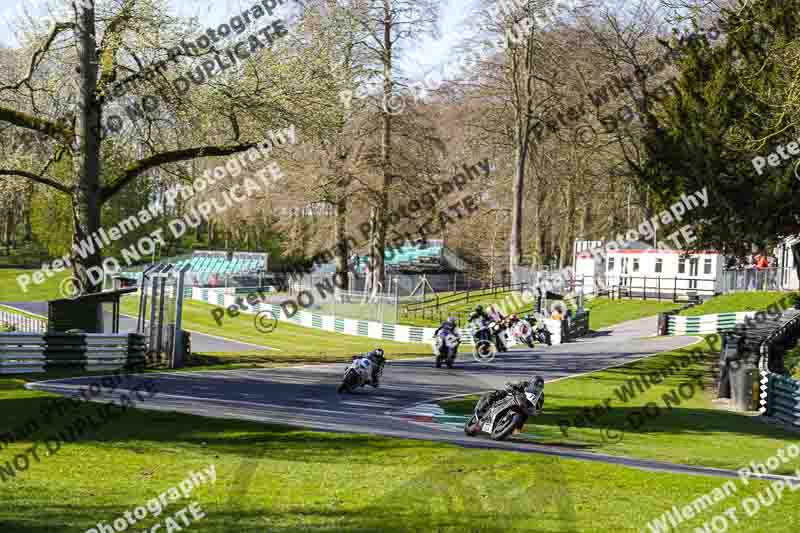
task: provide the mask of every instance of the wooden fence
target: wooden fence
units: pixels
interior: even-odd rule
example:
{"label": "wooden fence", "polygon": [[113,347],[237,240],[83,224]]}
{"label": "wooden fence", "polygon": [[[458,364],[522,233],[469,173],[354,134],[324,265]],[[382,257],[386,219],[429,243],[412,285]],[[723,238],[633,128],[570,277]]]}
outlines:
{"label": "wooden fence", "polygon": [[97,371],[118,369],[124,367],[141,366],[145,365],[145,341],[143,336],[138,334],[46,334],[22,333],[1,333],[0,338],[0,374],[38,373],[62,369],[88,371]]}

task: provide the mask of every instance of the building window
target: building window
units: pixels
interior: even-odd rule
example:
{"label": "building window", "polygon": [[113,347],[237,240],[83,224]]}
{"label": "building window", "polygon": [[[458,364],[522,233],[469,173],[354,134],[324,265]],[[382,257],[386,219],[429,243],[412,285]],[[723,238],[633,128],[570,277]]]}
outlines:
{"label": "building window", "polygon": [[634,258],[633,261],[633,270],[632,270],[634,273],[639,272],[639,267],[640,265],[639,260],[638,258]]}
{"label": "building window", "polygon": [[608,272],[612,272],[614,270],[615,262],[615,258],[611,257],[609,257],[607,262],[608,266],[607,270]]}
{"label": "building window", "polygon": [[659,258],[658,257],[655,261],[655,273],[662,273],[663,269],[663,259]]}
{"label": "building window", "polygon": [[704,274],[711,274],[712,272],[712,259],[707,257],[704,261]]}
{"label": "building window", "polygon": [[686,269],[686,259],[684,258],[680,258],[678,264],[678,273],[683,274],[685,273]]}

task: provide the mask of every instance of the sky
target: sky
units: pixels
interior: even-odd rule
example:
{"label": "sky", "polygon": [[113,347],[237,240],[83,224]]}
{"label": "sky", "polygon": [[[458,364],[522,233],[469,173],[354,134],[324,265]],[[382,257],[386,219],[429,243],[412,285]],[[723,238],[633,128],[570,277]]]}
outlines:
{"label": "sky", "polygon": [[[448,61],[451,52],[461,40],[461,25],[467,20],[476,0],[440,0],[439,39],[426,37],[417,41],[398,63],[404,74],[412,78],[421,78],[433,66]],[[210,26],[222,23],[240,8],[245,9],[255,4],[258,0],[168,0],[177,13],[184,16],[197,16],[202,24]],[[18,42],[15,36],[16,26],[13,21],[27,10],[35,18],[42,20],[48,12],[47,7],[67,0],[0,0],[0,44],[7,46],[15,46]]]}

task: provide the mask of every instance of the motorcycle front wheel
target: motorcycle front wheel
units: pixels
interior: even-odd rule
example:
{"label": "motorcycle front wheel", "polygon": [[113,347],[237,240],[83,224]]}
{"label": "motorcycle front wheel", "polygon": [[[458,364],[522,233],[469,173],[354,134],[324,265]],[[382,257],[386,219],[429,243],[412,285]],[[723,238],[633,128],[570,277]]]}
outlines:
{"label": "motorcycle front wheel", "polygon": [[354,371],[350,371],[345,377],[343,381],[338,388],[337,391],[339,393],[345,392],[352,393],[353,389],[357,382],[357,377]]}
{"label": "motorcycle front wheel", "polygon": [[512,411],[508,411],[497,423],[491,434],[491,439],[499,441],[504,440],[510,436],[515,428],[522,425],[525,420],[525,416],[519,413]]}

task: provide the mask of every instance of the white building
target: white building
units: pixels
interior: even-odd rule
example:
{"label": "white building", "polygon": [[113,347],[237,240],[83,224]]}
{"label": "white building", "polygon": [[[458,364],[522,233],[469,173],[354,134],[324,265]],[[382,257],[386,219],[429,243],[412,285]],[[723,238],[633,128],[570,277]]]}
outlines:
{"label": "white building", "polygon": [[695,292],[700,296],[710,296],[719,291],[719,286],[725,261],[724,256],[713,250],[691,251],[663,249],[638,241],[627,241],[620,248],[608,250],[605,254],[593,254],[588,250],[581,251],[576,254],[575,267],[576,282],[583,285],[585,294],[593,293],[595,287],[604,288],[620,287],[624,291],[629,291],[633,296],[642,294],[668,296],[677,295],[684,296],[689,292]]}
{"label": "white building", "polygon": [[795,236],[784,239],[776,248],[774,254],[778,262],[778,278],[777,282],[780,288],[786,290],[800,290],[800,284],[796,270],[797,258],[793,255],[792,247],[800,243],[800,236]]}

